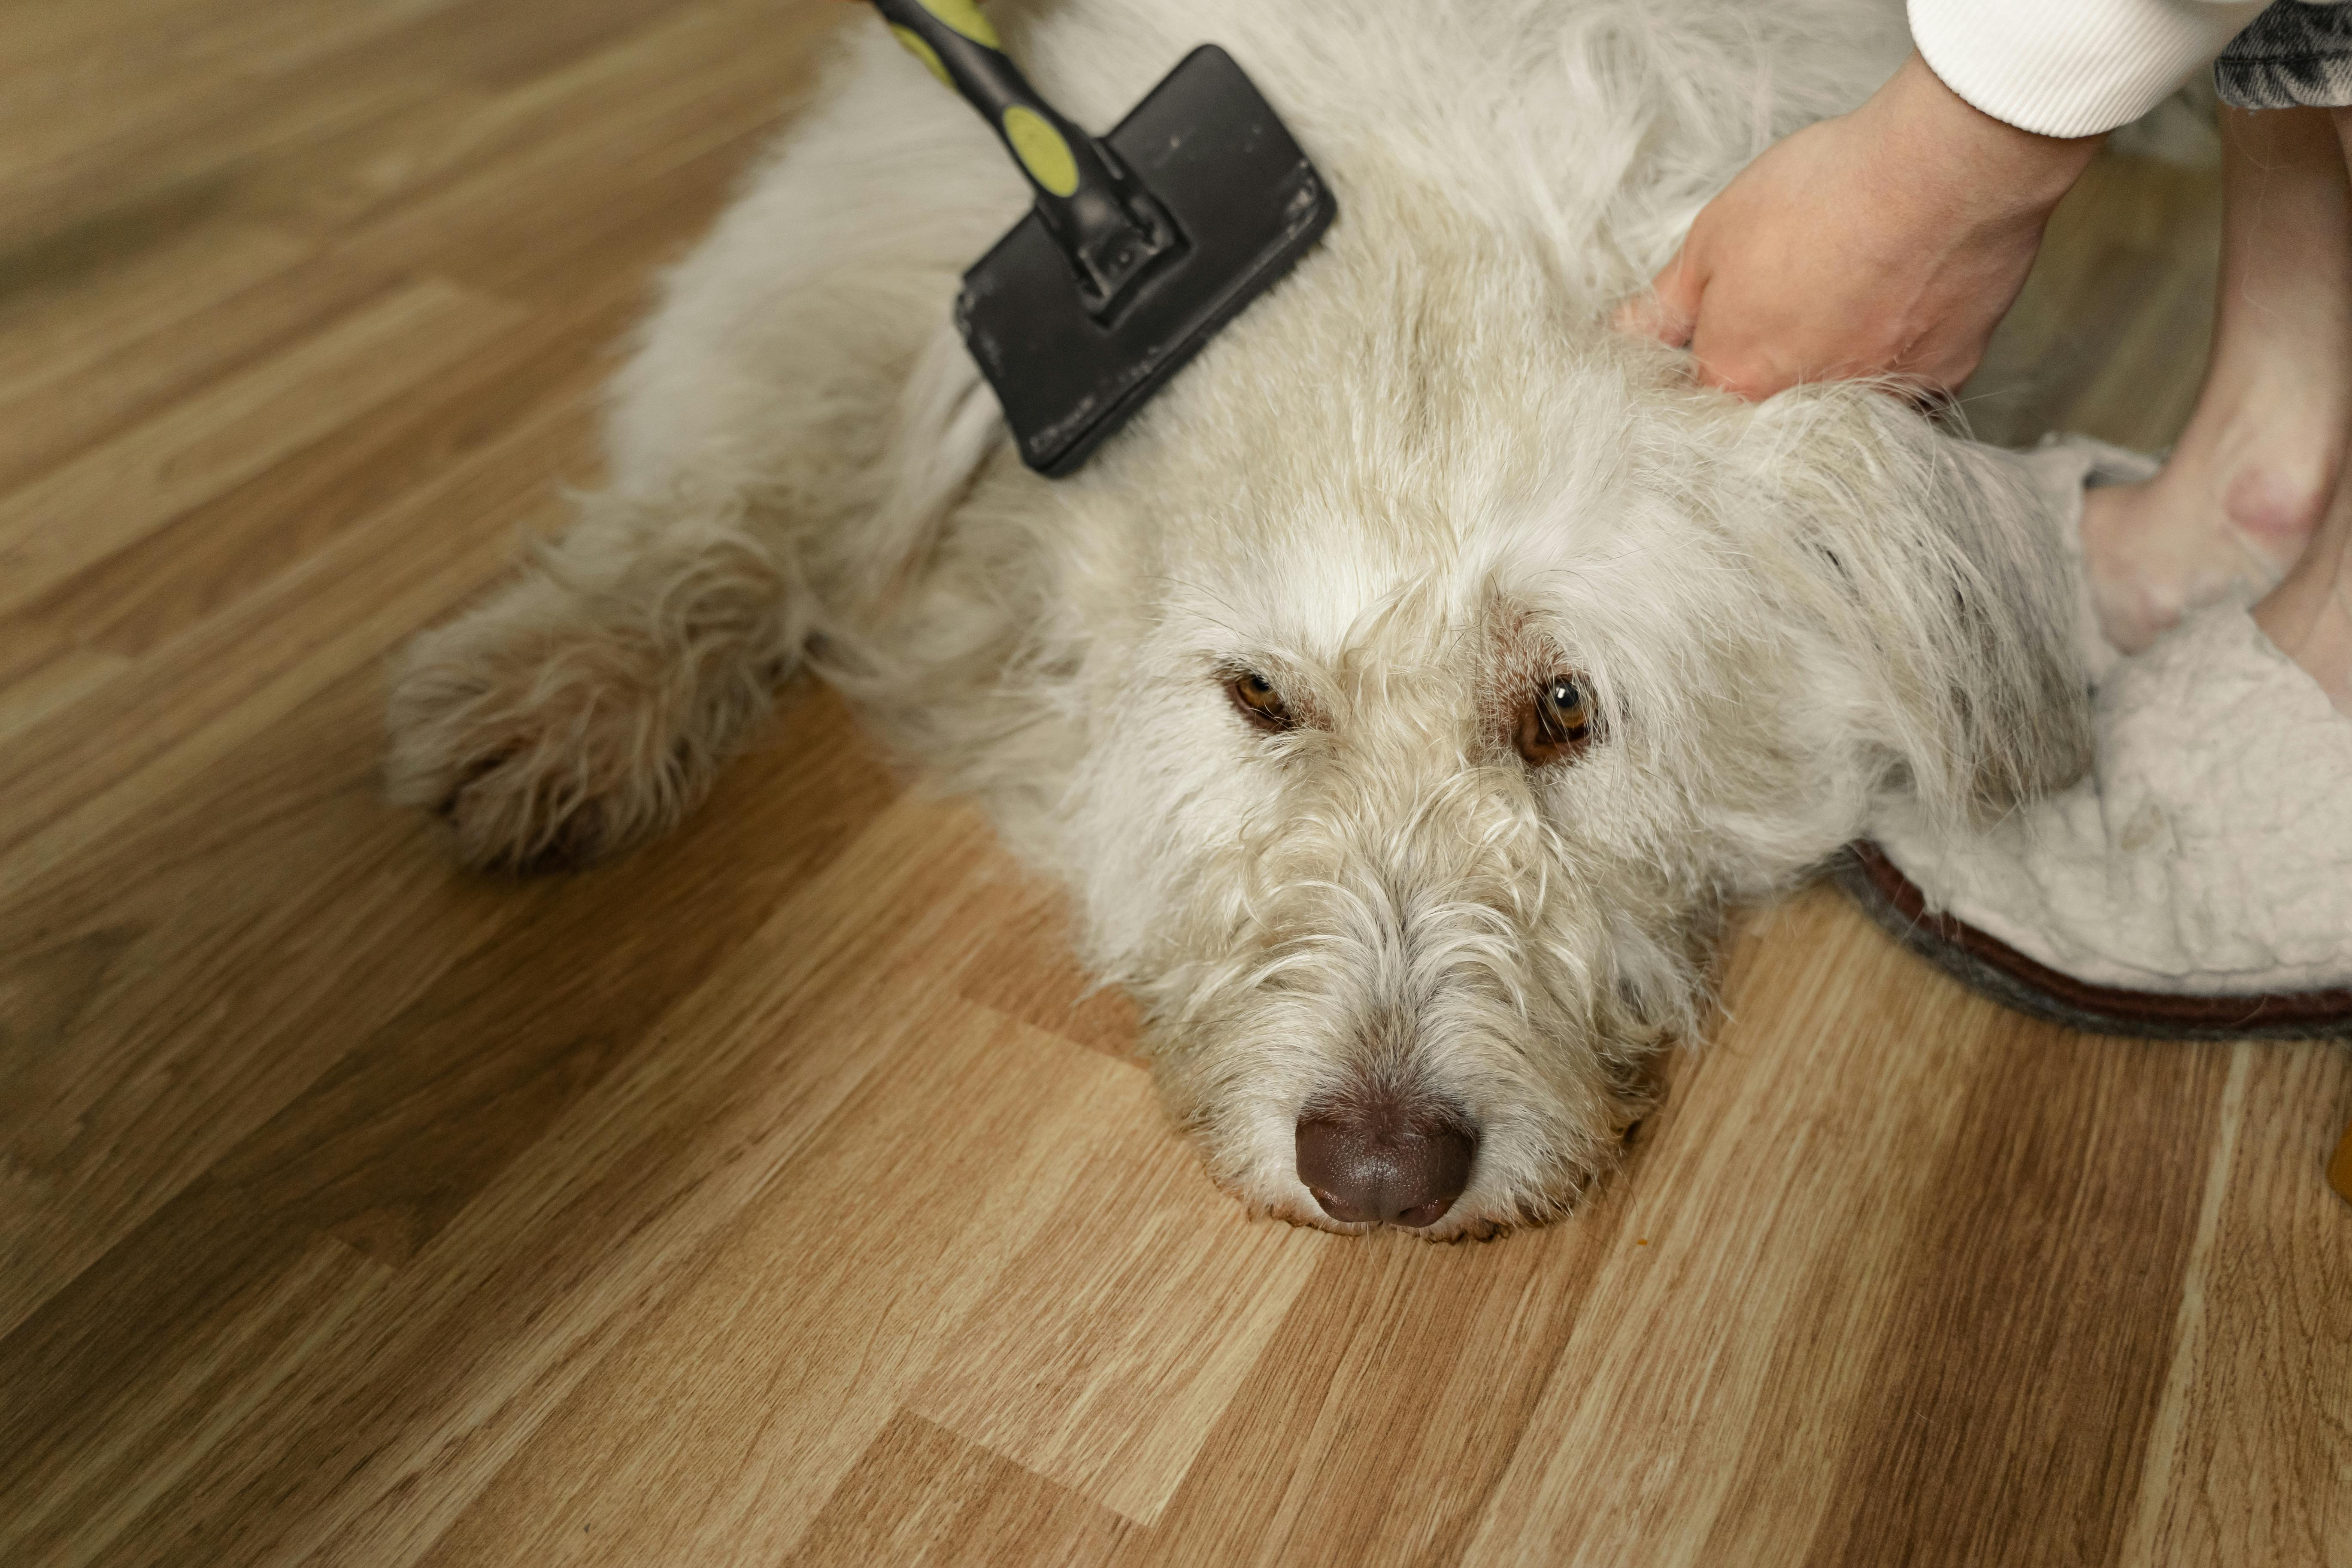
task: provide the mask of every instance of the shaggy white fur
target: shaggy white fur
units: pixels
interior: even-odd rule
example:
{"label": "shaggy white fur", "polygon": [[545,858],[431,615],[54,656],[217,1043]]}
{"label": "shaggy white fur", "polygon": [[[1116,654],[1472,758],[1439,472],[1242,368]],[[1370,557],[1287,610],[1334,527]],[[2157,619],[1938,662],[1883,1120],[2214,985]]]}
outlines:
{"label": "shaggy white fur", "polygon": [[[1139,999],[1161,1085],[1216,1180],[1255,1209],[1338,1228],[1296,1171],[1301,1115],[1367,1093],[1437,1108],[1476,1140],[1469,1186],[1424,1236],[1477,1235],[1559,1214],[1613,1158],[1654,1052],[1696,1031],[1720,910],[1783,889],[1863,828],[1874,793],[1902,784],[1946,820],[2073,778],[2086,761],[2069,579],[2042,503],[2004,464],[1864,387],[1811,388],[1752,406],[1692,388],[1681,356],[1610,332],[1607,312],[1664,261],[1697,205],[1771,139],[1865,97],[1905,47],[1898,6],[1861,0],[1423,0],[1419,3],[992,4],[1012,54],[1080,122],[1104,128],[1201,39],[1222,42],[1253,76],[1337,189],[1341,216],[1318,251],[1228,329],[1076,478],[1048,483],[1021,469],[947,316],[960,271],[1023,211],[1024,191],[991,137],[876,26],[850,28],[824,89],[667,290],[613,396],[610,489],[520,583],[411,648],[392,697],[392,795],[446,813],[469,863],[521,866],[610,851],[673,824],[803,664],[847,692],[883,735],[947,786],[978,794],[1016,850],[1070,886],[1087,962]],[[1565,675],[1591,703],[1592,743],[1555,761],[1514,745],[1539,689]],[[1238,711],[1230,688],[1254,672],[1291,720],[1273,733]]]}

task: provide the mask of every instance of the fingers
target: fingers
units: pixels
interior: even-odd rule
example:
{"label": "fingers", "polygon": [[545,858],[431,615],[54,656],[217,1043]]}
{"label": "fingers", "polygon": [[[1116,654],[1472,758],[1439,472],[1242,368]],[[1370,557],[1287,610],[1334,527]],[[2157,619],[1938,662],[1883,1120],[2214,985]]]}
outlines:
{"label": "fingers", "polygon": [[1700,383],[1754,401],[1792,384],[1796,377],[1782,375],[1768,363],[1749,363],[1753,354],[1734,354],[1719,360],[1699,352],[1698,339],[1705,288],[1684,251],[1657,274],[1647,291],[1624,301],[1613,315],[1612,323],[1619,331],[1654,338],[1670,347],[1694,350],[1694,374]]}
{"label": "fingers", "polygon": [[1654,278],[1650,289],[1625,301],[1615,313],[1612,323],[1621,331],[1654,338],[1670,347],[1693,350],[1695,376],[1701,384],[1754,401],[1786,388],[1797,380],[1755,353],[1736,352],[1719,358],[1706,351],[1719,345],[1701,344],[1701,314],[1706,289],[1697,268],[1689,263],[1687,247]]}
{"label": "fingers", "polygon": [[1797,378],[1778,374],[1769,367],[1734,363],[1718,363],[1699,360],[1695,368],[1696,377],[1701,384],[1729,393],[1748,401],[1759,401],[1796,384]]}
{"label": "fingers", "polygon": [[1691,342],[1703,291],[1694,269],[1686,265],[1685,253],[1679,253],[1653,280],[1648,290],[1625,301],[1613,315],[1613,325],[1621,331],[1654,338],[1672,347],[1686,347]]}
{"label": "fingers", "polygon": [[1702,341],[1693,344],[1694,377],[1704,385],[1729,393],[1750,402],[1759,401],[1801,384],[1864,379],[1875,390],[1932,418],[1948,419],[1958,406],[1953,383],[1891,368],[1832,366],[1825,368],[1797,363],[1780,363],[1758,346],[1727,352]]}

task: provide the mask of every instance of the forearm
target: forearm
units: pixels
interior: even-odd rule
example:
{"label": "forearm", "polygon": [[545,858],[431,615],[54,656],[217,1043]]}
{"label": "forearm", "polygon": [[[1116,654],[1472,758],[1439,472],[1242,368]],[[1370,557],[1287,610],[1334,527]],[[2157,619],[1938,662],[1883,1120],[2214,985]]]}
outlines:
{"label": "forearm", "polygon": [[1858,144],[1864,147],[1885,201],[1910,216],[1923,234],[1931,226],[1948,237],[2021,223],[2038,227],[2087,165],[2102,140],[2096,135],[2063,137],[2029,132],[1978,108],[1947,84],[1917,51],[1857,114]]}

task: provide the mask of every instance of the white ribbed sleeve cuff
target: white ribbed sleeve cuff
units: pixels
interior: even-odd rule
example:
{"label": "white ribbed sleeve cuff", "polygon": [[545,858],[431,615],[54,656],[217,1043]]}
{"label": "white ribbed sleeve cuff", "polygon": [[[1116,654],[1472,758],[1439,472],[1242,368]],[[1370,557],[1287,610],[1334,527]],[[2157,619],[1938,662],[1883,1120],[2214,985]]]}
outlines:
{"label": "white ribbed sleeve cuff", "polygon": [[2233,35],[2264,8],[2265,0],[1907,0],[1913,37],[1926,61],[1958,95],[1982,111],[2016,127],[2045,135],[2071,137],[2102,133],[2137,119],[2164,99],[2191,71],[2214,58]]}

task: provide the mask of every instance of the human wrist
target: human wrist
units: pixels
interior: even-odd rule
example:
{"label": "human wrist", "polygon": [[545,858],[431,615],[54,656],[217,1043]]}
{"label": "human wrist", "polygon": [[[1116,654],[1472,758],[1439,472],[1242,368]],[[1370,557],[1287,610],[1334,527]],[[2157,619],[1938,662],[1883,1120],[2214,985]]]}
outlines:
{"label": "human wrist", "polygon": [[1898,193],[1905,200],[1929,202],[1945,218],[1973,227],[1996,227],[2017,222],[2041,223],[2077,180],[2103,142],[2103,136],[2056,137],[2026,131],[1987,114],[1953,91],[1916,50],[1854,118],[1897,175]]}

